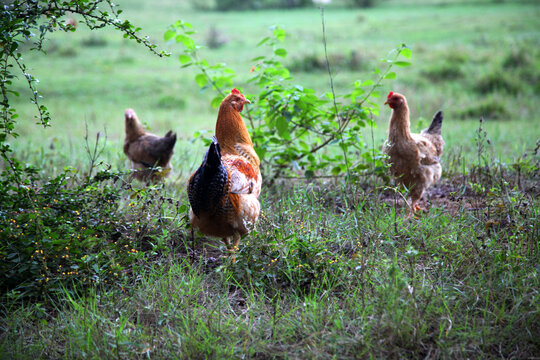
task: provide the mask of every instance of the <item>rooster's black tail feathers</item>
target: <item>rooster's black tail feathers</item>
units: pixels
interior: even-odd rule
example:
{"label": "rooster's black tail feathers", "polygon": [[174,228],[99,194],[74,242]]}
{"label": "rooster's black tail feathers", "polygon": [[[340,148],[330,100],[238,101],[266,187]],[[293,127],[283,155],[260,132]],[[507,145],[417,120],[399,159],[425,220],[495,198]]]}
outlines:
{"label": "rooster's black tail feathers", "polygon": [[228,173],[226,168],[221,161],[221,150],[216,138],[214,136],[202,163],[198,169],[193,175],[188,185],[188,196],[192,209],[196,216],[200,216],[201,212],[211,212],[220,207],[222,198],[226,193],[226,187],[228,183]]}

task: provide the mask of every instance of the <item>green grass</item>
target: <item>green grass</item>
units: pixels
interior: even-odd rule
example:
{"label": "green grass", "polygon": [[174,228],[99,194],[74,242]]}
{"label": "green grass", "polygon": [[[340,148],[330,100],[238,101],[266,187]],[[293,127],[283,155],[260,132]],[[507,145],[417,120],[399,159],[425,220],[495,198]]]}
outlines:
{"label": "green grass", "polygon": [[[147,251],[147,260],[109,285],[92,285],[79,295],[65,291],[57,295],[61,300],[20,304],[15,294],[4,302],[2,309],[0,348],[5,353],[18,354],[16,358],[101,358],[109,356],[120,358],[166,357],[195,358],[281,357],[285,358],[432,357],[449,358],[511,356],[522,358],[532,356],[538,351],[538,264],[539,198],[502,187],[501,193],[489,192],[482,197],[458,195],[469,188],[454,187],[454,200],[435,200],[431,212],[416,221],[405,221],[404,208],[396,206],[392,194],[366,193],[355,187],[300,185],[279,190],[268,189],[262,198],[264,213],[254,233],[243,240],[236,264],[219,257],[222,252],[213,241],[198,242],[195,247],[181,234],[168,237],[166,251]],[[161,218],[161,229],[173,231],[178,224]]]}
{"label": "green grass", "polygon": [[[330,89],[325,69],[300,67],[304,59],[323,59],[319,9],[232,13],[196,12],[186,2],[164,1],[157,4],[137,0],[121,3],[125,16],[174,55],[162,59],[111,31],[91,32],[81,27],[74,33],[54,34],[47,46],[48,54],[25,53],[54,121],[49,129],[34,124],[35,109],[28,103],[23,82],[16,85],[23,94],[15,105],[21,115],[17,127],[20,136],[12,142],[19,159],[40,166],[42,179],[35,184],[37,205],[25,203],[0,211],[1,234],[10,242],[29,241],[16,256],[0,252],[1,261],[14,261],[28,254],[29,269],[15,268],[14,278],[29,273],[24,288],[3,292],[0,303],[0,353],[2,358],[321,358],[531,358],[539,355],[540,316],[538,292],[540,217],[538,141],[540,137],[537,112],[539,63],[540,7],[533,2],[466,2],[381,1],[380,6],[365,11],[334,6],[325,11],[330,58],[338,63],[333,67],[336,90],[342,93],[354,80],[370,78],[370,69],[391,49],[403,41],[413,49],[412,67],[397,69],[398,79],[383,88],[402,92],[408,97],[415,131],[427,126],[436,110],[445,110],[443,179],[429,191],[429,212],[409,221],[401,193],[380,179],[365,175],[348,184],[334,178],[311,181],[284,179],[263,187],[261,202],[263,211],[255,231],[242,239],[235,264],[226,256],[221,242],[198,235],[193,243],[187,225],[186,179],[199,164],[205,147],[191,140],[195,131],[206,130],[212,135],[217,111],[209,106],[213,94],[198,91],[191,68],[181,69],[177,57],[181,50],[160,40],[168,25],[180,18],[193,24],[203,44],[211,23],[229,41],[220,48],[201,50],[204,57],[214,62],[225,62],[237,72],[237,84],[254,91],[247,83],[252,58],[263,52],[255,46],[273,24],[280,24],[290,34],[283,45],[290,53],[285,63],[297,68],[294,81],[322,94]],[[162,186],[147,187],[113,174],[109,180],[93,183],[85,178],[90,169],[84,138],[86,121],[91,144],[97,131],[106,132],[108,139],[96,170],[125,171],[128,165],[122,150],[124,108],[133,107],[148,128],[161,135],[171,128],[180,135],[173,158],[174,173]],[[380,149],[390,113],[380,97],[381,109],[371,141],[371,128],[361,134],[368,144]],[[62,173],[65,166],[75,168],[58,184],[46,180]],[[362,65],[354,70],[345,59],[353,52]],[[485,116],[484,133],[479,132],[479,116]],[[35,255],[35,241],[44,252]],[[39,217],[27,210],[40,208]],[[78,274],[65,274],[66,266]]]}

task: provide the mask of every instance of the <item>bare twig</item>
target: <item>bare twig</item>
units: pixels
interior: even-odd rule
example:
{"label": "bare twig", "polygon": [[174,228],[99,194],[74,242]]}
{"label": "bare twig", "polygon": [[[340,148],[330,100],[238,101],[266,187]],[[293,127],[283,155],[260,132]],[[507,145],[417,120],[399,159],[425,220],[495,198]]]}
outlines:
{"label": "bare twig", "polygon": [[[341,123],[341,118],[339,114],[336,100],[336,96],[333,82],[333,78],[330,66],[327,49],[326,33],[325,28],[324,13],[324,9],[325,8],[321,7],[321,12],[323,43],[325,55],[325,59],[328,73],[330,81],[330,85],[332,93],[332,98],[334,106],[335,115],[338,119],[338,123]],[[350,178],[350,170],[347,152],[344,146],[342,146],[342,151],[344,155],[345,162],[347,170],[347,183]],[[342,131],[337,131],[340,138],[341,144],[343,144],[343,136]]]}

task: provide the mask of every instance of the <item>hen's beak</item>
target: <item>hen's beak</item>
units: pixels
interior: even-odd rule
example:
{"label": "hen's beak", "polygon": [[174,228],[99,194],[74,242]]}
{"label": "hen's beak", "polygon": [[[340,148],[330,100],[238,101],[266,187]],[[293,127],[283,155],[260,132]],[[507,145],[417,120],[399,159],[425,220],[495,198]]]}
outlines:
{"label": "hen's beak", "polygon": [[245,99],[245,103],[249,104],[252,102],[246,98]]}
{"label": "hen's beak", "polygon": [[388,101],[387,99],[384,103],[384,105],[388,105]]}

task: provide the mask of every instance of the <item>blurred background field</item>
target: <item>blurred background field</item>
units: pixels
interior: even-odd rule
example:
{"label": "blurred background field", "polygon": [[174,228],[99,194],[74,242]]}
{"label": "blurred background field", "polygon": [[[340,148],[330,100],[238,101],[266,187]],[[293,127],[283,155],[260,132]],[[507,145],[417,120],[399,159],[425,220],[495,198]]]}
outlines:
{"label": "blurred background field", "polygon": [[[162,59],[111,30],[90,31],[81,25],[72,33],[55,32],[46,43],[47,56],[34,52],[24,53],[25,60],[42,85],[39,89],[53,119],[52,126],[44,130],[34,123],[35,107],[28,102],[29,93],[22,79],[17,89],[22,94],[15,104],[22,117],[17,129],[21,136],[12,144],[21,156],[54,175],[65,166],[75,166],[86,159],[84,148],[85,121],[91,138],[99,131],[106,132],[108,140],[104,159],[118,169],[128,164],[122,152],[124,130],[123,111],[130,106],[153,133],[162,134],[171,129],[178,133],[179,139],[172,162],[179,179],[196,167],[204,148],[190,143],[195,131],[208,130],[211,137],[217,113],[209,104],[214,94],[209,89],[201,93],[194,80],[195,68],[182,68],[177,56],[183,51],[178,44],[164,44],[163,35],[169,25],[180,19],[193,24],[196,40],[205,46],[200,55],[212,63],[223,62],[237,72],[235,84],[249,93],[256,90],[247,84],[254,59],[268,50],[255,45],[269,33],[272,25],[282,26],[289,34],[282,46],[289,52],[283,62],[291,71],[295,83],[315,89],[321,95],[330,90],[322,42],[321,11],[315,6],[287,10],[275,9],[219,12],[200,9],[212,2],[165,0],[157,2],[133,0],[119,2],[124,18],[129,19],[171,56]],[[532,150],[540,136],[539,117],[537,111],[540,70],[540,9],[539,2],[450,1],[380,1],[372,8],[352,8],[338,1],[326,6],[325,15],[328,50],[337,94],[348,92],[355,80],[373,79],[372,70],[388,52],[402,42],[412,49],[412,67],[396,68],[397,79],[383,82],[382,95],[391,90],[402,92],[407,96],[411,110],[412,131],[427,126],[436,110],[443,109],[445,113],[444,133],[447,144],[444,162],[457,157],[465,161],[475,155],[474,138],[480,116],[484,117],[493,155],[504,161],[511,161],[524,152]],[[380,97],[381,109],[374,132],[375,146],[379,147],[385,138],[390,109],[384,106]],[[366,140],[372,137],[367,127],[362,135]]]}

